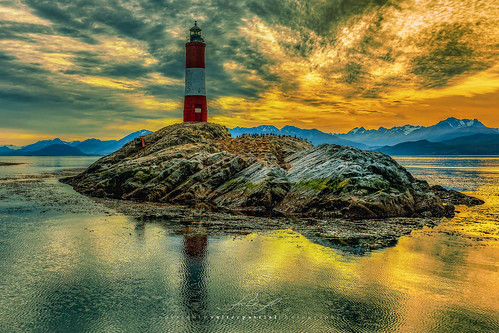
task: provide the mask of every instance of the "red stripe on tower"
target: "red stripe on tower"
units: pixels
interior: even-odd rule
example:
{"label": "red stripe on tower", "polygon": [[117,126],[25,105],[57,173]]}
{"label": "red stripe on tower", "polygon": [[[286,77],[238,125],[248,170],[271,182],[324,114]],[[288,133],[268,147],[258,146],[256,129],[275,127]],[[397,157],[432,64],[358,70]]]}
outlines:
{"label": "red stripe on tower", "polygon": [[186,43],[186,64],[185,87],[184,112],[184,122],[207,122],[207,108],[205,82],[205,48],[206,44],[201,36],[201,29],[197,26],[197,22],[195,20],[195,24],[190,30],[190,39],[188,43]]}

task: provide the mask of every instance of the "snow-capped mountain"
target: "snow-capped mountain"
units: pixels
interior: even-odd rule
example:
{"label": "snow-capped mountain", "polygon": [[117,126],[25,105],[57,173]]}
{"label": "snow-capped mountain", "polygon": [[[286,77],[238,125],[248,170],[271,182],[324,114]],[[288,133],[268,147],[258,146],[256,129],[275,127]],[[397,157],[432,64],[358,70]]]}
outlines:
{"label": "snow-capped mountain", "polygon": [[21,149],[21,147],[14,145],[6,145],[2,147],[5,147],[12,150],[16,150]]}
{"label": "snow-capped mountain", "polygon": [[[346,135],[363,135],[367,135],[375,133],[394,134],[408,135],[416,130],[423,128],[420,126],[406,125],[404,126],[398,127],[394,127],[390,129],[385,128],[381,127],[377,130],[367,130],[363,127],[357,127],[348,132]],[[339,135],[344,135],[346,134],[336,134]]]}
{"label": "snow-capped mountain", "polygon": [[362,127],[357,127],[344,134],[335,134],[340,138],[365,144],[371,146],[377,146],[392,145],[404,142],[411,141],[426,140],[434,142],[438,142],[467,135],[482,134],[499,134],[499,130],[492,128],[488,128],[476,119],[459,119],[452,117],[428,127],[420,126],[408,125],[390,128],[381,127],[377,130],[367,130]]}
{"label": "snow-capped mountain", "polygon": [[229,129],[230,134],[231,132],[232,137],[237,137],[244,134],[280,134],[280,130],[276,127],[271,125],[262,125],[260,126],[248,128],[242,127],[236,127],[232,129]]}

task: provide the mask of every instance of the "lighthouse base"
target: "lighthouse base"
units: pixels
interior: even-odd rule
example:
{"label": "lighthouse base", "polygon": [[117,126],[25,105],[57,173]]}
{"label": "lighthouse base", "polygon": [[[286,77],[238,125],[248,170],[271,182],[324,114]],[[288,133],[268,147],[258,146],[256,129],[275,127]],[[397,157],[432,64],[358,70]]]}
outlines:
{"label": "lighthouse base", "polygon": [[184,113],[183,122],[207,122],[207,109],[206,96],[185,96],[184,105]]}

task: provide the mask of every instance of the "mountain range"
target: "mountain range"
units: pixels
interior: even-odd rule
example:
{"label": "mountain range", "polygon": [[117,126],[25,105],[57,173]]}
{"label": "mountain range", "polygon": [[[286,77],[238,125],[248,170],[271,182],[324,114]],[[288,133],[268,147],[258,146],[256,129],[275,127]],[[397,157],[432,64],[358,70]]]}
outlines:
{"label": "mountain range", "polygon": [[0,156],[75,156],[98,155],[107,155],[119,149],[128,142],[138,137],[151,133],[151,131],[145,130],[141,130],[132,133],[119,140],[109,140],[89,139],[82,141],[77,141],[67,142],[63,141],[58,138],[50,140],[44,140],[36,142],[36,143],[24,146],[18,149],[14,149],[8,146],[4,146],[0,147]]}
{"label": "mountain range", "polygon": [[325,143],[353,146],[363,149],[376,150],[395,155],[431,155],[458,154],[477,155],[498,154],[495,144],[499,138],[499,130],[495,128],[489,128],[476,119],[459,119],[452,117],[427,127],[410,125],[388,128],[381,127],[377,129],[367,130],[362,127],[357,127],[346,133],[325,133],[315,129],[302,129],[292,126],[286,126],[281,129],[269,125],[265,125],[249,128],[237,127],[229,130],[234,137],[244,134],[274,134],[295,136],[307,139],[315,145]]}
{"label": "mountain range", "polygon": [[[255,127],[236,127],[228,130],[234,138],[244,134],[254,134],[261,135],[270,134],[294,136],[309,140],[313,145],[326,144],[334,144],[352,146],[362,149],[377,150],[390,155],[492,155],[499,154],[499,130],[495,128],[489,128],[476,119],[459,119],[452,117],[428,127],[411,125],[367,130],[362,127],[357,127],[346,133],[327,133],[314,129],[304,129],[293,126],[286,126],[280,129],[271,125],[263,125]],[[107,155],[119,149],[130,140],[152,132],[147,130],[142,130],[130,134],[119,140],[109,140],[89,139],[82,141],[67,142],[57,139],[40,141],[23,147],[9,146],[0,146],[0,156],[47,155],[73,156],[96,155]]]}
{"label": "mountain range", "polygon": [[489,128],[476,119],[458,119],[451,117],[436,124],[429,127],[409,125],[398,127],[387,128],[381,127],[377,130],[367,130],[362,127],[353,129],[347,133],[343,134],[336,134],[339,138],[365,144],[371,146],[380,146],[393,145],[404,142],[412,141],[427,140],[433,142],[439,142],[463,136],[478,134],[499,134],[499,130],[494,128]]}

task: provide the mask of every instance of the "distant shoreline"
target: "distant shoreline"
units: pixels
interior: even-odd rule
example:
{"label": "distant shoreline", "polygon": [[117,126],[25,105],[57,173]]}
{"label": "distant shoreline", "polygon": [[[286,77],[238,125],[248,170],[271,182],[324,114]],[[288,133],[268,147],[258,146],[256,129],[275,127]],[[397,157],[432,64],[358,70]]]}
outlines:
{"label": "distant shoreline", "polygon": [[25,164],[25,163],[9,162],[1,162],[0,160],[0,166],[9,166],[18,165]]}

